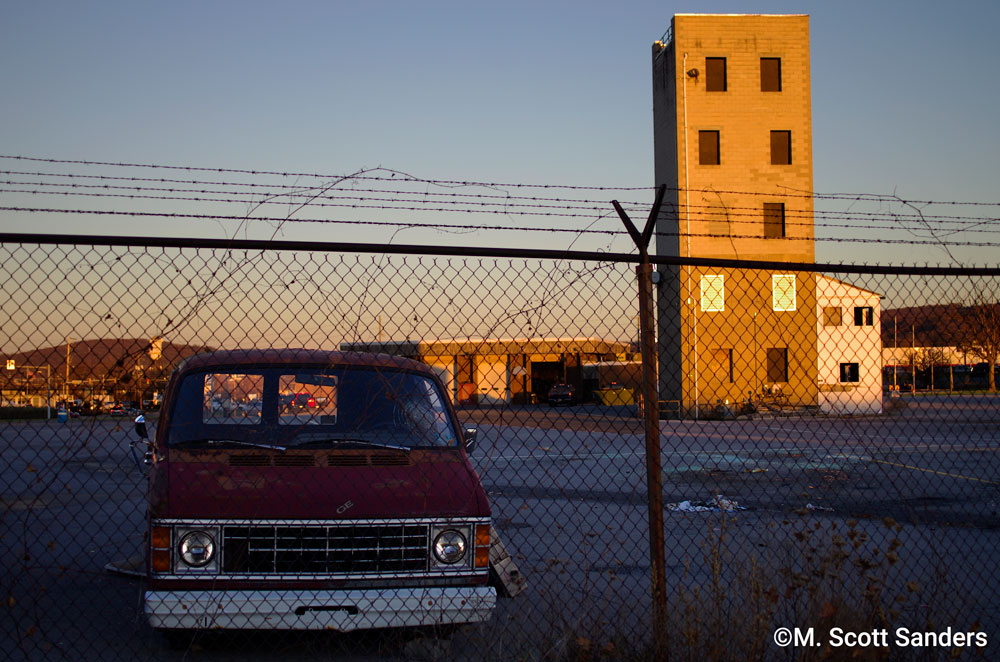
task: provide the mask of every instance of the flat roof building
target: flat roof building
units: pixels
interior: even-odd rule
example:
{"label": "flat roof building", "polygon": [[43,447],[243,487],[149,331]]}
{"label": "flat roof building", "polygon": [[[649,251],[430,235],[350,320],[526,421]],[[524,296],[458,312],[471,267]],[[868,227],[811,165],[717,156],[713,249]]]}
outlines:
{"label": "flat roof building", "polygon": [[341,350],[385,353],[413,358],[428,364],[436,370],[457,404],[478,404],[527,403],[544,401],[550,387],[558,382],[574,385],[581,395],[598,386],[584,376],[582,368],[584,364],[623,358],[631,351],[630,343],[589,338],[503,338],[483,339],[473,338],[420,341],[354,342],[341,344]]}

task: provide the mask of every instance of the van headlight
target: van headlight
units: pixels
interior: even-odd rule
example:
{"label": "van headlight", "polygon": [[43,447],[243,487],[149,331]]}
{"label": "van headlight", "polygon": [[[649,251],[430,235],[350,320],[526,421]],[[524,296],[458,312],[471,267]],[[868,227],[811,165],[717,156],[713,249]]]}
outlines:
{"label": "van headlight", "polygon": [[436,559],[442,563],[452,565],[460,562],[465,558],[467,549],[467,542],[465,537],[458,530],[450,529],[440,533],[434,540],[433,545],[433,552]]}
{"label": "van headlight", "polygon": [[208,532],[197,530],[188,533],[181,538],[178,548],[180,559],[188,566],[195,568],[203,568],[212,562],[215,557],[217,549],[215,540]]}

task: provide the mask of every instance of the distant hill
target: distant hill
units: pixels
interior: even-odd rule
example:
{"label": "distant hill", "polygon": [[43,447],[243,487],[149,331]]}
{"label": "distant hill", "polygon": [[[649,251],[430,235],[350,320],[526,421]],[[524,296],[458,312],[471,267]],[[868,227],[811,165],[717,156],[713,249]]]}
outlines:
{"label": "distant hill", "polygon": [[[884,347],[912,347],[914,339],[916,347],[950,347],[960,345],[963,331],[963,311],[967,306],[954,303],[888,309],[881,311],[881,335]],[[992,304],[999,308],[1000,304]]]}
{"label": "distant hill", "polygon": [[[70,380],[100,379],[106,377],[113,377],[135,369],[137,363],[144,369],[154,368],[158,371],[169,372],[173,365],[186,357],[213,348],[197,345],[185,345],[163,342],[160,349],[161,355],[155,362],[150,358],[151,343],[149,339],[106,339],[71,341],[69,354]],[[14,359],[17,365],[50,366],[54,378],[66,378],[67,346],[63,344],[58,346],[34,349],[30,351],[6,355],[5,360]]]}
{"label": "distant hill", "polygon": [[[915,335],[916,347],[945,347],[957,345],[961,331],[959,310],[963,307],[958,304],[940,304],[934,305],[886,309],[881,312],[881,334],[884,347],[911,347]],[[895,343],[894,340],[894,320],[895,322]]]}

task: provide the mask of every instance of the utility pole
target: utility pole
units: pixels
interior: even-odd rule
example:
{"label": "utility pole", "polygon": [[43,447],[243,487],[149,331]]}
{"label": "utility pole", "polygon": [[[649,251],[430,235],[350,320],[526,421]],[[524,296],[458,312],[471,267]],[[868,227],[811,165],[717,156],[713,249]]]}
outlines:
{"label": "utility pole", "polygon": [[67,336],[66,341],[66,366],[65,389],[65,403],[68,411],[69,405],[70,360],[71,344],[71,337]]}
{"label": "utility pole", "polygon": [[896,373],[899,372],[899,342],[896,335],[896,317],[894,314],[892,317],[892,391],[899,391],[899,386],[896,382]]}

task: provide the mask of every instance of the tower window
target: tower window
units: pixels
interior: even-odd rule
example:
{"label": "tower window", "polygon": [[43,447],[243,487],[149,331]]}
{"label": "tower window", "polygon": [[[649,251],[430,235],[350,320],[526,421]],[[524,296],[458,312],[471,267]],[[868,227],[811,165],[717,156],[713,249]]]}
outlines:
{"label": "tower window", "polygon": [[706,58],[706,91],[713,92],[723,92],[727,91],[727,77],[726,58],[716,57]]}
{"label": "tower window", "polygon": [[766,380],[773,383],[778,382],[788,382],[788,349],[784,347],[780,348],[768,348],[766,358]]}
{"label": "tower window", "polygon": [[724,311],[724,275],[703,275],[701,278],[701,307],[702,311],[711,312]]}
{"label": "tower window", "polygon": [[796,278],[794,274],[776,275],[772,275],[772,307],[774,311],[795,311],[797,307],[796,292]]}
{"label": "tower window", "polygon": [[791,142],[791,132],[786,130],[779,130],[777,131],[771,131],[771,164],[776,165],[789,165],[792,163]]}
{"label": "tower window", "polygon": [[854,307],[854,326],[873,326],[873,307],[867,306],[860,306],[858,307]]}
{"label": "tower window", "polygon": [[781,81],[781,58],[760,58],[761,85],[761,92],[779,92],[782,90]]}
{"label": "tower window", "polygon": [[699,132],[699,165],[720,165],[720,132],[717,130],[703,130]]}
{"label": "tower window", "polygon": [[785,223],[785,207],[784,203],[763,203],[764,221],[764,238],[782,238],[786,236]]}
{"label": "tower window", "polygon": [[856,383],[860,381],[859,372],[859,364],[855,362],[850,362],[846,363],[840,363],[840,383]]}
{"label": "tower window", "polygon": [[732,348],[716,348],[709,351],[709,361],[708,370],[711,377],[721,383],[727,382],[734,383],[734,356]]}

